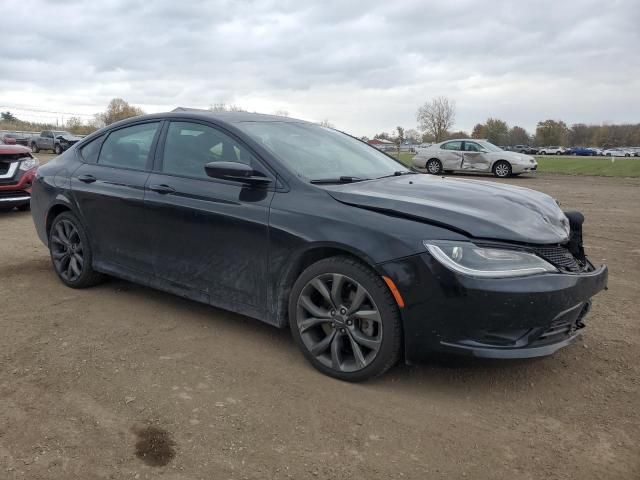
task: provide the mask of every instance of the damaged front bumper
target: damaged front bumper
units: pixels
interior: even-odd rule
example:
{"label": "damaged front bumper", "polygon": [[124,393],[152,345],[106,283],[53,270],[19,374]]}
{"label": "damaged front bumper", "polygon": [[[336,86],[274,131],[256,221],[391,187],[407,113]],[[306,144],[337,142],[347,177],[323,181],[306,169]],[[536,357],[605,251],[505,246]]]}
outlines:
{"label": "damaged front bumper", "polygon": [[405,356],[408,363],[417,361],[435,351],[448,352],[487,358],[524,358],[548,355],[576,340],[591,305],[591,297],[607,287],[608,267],[603,266],[579,273],[549,273],[509,279],[476,278],[458,274],[444,267],[428,254],[420,254],[380,265],[381,269],[397,284],[406,305],[401,311],[405,338]]}

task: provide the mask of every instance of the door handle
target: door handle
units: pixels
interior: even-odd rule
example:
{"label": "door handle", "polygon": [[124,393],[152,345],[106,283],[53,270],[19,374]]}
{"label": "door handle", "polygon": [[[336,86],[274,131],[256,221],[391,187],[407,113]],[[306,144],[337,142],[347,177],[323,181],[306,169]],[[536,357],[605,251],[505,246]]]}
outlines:
{"label": "door handle", "polygon": [[163,184],[159,185],[151,185],[147,188],[152,191],[162,194],[166,194],[175,193],[176,190],[173,187]]}
{"label": "door handle", "polygon": [[92,183],[96,181],[97,179],[93,175],[85,174],[87,175],[82,175],[78,177],[78,180],[85,183]]}

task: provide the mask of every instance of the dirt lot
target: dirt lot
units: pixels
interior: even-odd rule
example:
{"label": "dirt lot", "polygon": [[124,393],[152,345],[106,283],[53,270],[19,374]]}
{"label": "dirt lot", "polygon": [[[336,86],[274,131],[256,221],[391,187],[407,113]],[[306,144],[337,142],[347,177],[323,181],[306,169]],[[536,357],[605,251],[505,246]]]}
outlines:
{"label": "dirt lot", "polygon": [[[0,215],[0,289],[3,297],[0,322],[0,479],[143,478],[190,479],[347,478],[636,479],[640,478],[640,306],[640,179],[625,179],[542,175],[537,178],[517,178],[508,182],[541,190],[556,196],[566,209],[582,209],[587,215],[586,242],[593,261],[609,263],[611,288],[597,297],[582,342],[545,359],[513,362],[443,360],[416,367],[399,366],[373,383],[350,385],[320,375],[303,360],[287,333],[246,318],[118,280],[82,292],[65,288],[52,272],[47,251],[36,237],[29,213],[14,213]],[[158,455],[150,455],[150,445],[157,445]]]}

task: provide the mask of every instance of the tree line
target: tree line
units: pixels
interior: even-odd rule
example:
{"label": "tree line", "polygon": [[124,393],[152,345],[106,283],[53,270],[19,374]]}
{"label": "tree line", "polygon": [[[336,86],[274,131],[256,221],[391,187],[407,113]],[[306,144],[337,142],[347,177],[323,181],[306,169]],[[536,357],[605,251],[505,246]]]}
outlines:
{"label": "tree line", "polygon": [[[569,126],[562,120],[549,119],[538,122],[535,132],[531,134],[524,128],[518,125],[510,126],[503,120],[491,117],[482,123],[476,124],[471,133],[453,130],[456,114],[456,103],[446,97],[438,97],[424,103],[416,112],[417,128],[406,129],[400,125],[392,132],[382,132],[375,134],[373,138],[391,141],[398,145],[408,141],[413,144],[426,143],[435,143],[452,138],[465,138],[486,139],[497,145],[526,145],[547,146],[551,145],[608,147],[621,146],[640,146],[640,124],[612,124],[592,125],[577,123]],[[142,109],[132,105],[120,98],[113,98],[104,111],[96,114],[87,122],[78,117],[69,117],[62,126],[49,123],[30,122],[21,120],[8,111],[0,113],[0,129],[7,130],[39,131],[53,129],[64,129],[76,134],[86,135],[102,127],[127,118],[144,114]],[[232,104],[216,103],[209,107],[209,111],[247,111],[241,107]],[[326,119],[318,123],[327,127],[334,126]],[[288,111],[279,110],[275,115],[288,116]],[[361,138],[368,142],[368,137]]]}
{"label": "tree line", "polygon": [[[373,138],[391,141],[399,145],[408,140],[412,143],[436,143],[453,138],[463,138],[486,139],[495,145],[524,145],[547,146],[551,145],[608,147],[621,146],[640,146],[640,124],[612,124],[590,125],[583,123],[578,123],[568,126],[563,120],[549,119],[538,122],[534,133],[530,133],[524,128],[518,125],[510,126],[503,120],[491,117],[482,123],[476,124],[470,134],[465,131],[453,131],[455,120],[455,102],[445,97],[437,97],[420,106],[415,114],[419,129],[406,129],[399,127],[392,133],[383,132],[375,134]],[[367,142],[369,137],[362,137]]]}

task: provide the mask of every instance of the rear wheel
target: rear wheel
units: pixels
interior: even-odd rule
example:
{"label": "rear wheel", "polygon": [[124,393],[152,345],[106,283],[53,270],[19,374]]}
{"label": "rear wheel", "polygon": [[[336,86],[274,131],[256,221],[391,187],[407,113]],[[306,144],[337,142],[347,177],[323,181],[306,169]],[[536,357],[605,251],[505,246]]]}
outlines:
{"label": "rear wheel", "polygon": [[392,295],[380,276],[359,261],[346,257],[332,257],[317,262],[306,269],[296,281],[292,289],[289,302],[289,322],[293,337],[306,358],[316,369],[330,376],[347,381],[362,381],[381,375],[398,361],[401,345],[401,327],[398,308]]}
{"label": "rear wheel", "polygon": [[506,161],[502,160],[497,162],[496,163],[493,168],[493,172],[496,177],[502,178],[506,178],[512,176],[512,168],[510,164]]}
{"label": "rear wheel", "polygon": [[443,168],[441,162],[437,159],[434,158],[429,160],[426,164],[426,168],[428,172],[429,173],[435,175],[442,173]]}
{"label": "rear wheel", "polygon": [[84,288],[92,286],[103,280],[103,275],[93,270],[92,265],[92,250],[85,230],[75,215],[69,212],[63,212],[54,219],[49,235],[49,243],[50,253],[54,269],[61,280],[68,286],[74,288]]}

